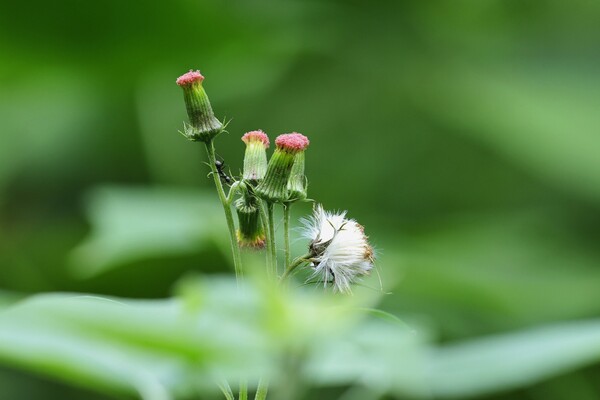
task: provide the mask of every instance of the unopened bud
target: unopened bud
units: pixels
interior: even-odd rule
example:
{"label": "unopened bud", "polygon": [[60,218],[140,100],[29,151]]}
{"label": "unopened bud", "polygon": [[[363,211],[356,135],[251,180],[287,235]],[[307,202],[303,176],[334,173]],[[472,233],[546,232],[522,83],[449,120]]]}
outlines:
{"label": "unopened bud", "polygon": [[215,117],[208,97],[202,85],[204,78],[199,71],[190,70],[189,72],[179,77],[175,82],[183,89],[186,108],[190,123],[185,125],[185,130],[184,135],[189,139],[193,141],[201,141],[208,142],[223,131],[223,124]]}
{"label": "unopened bud", "polygon": [[288,201],[291,202],[305,200],[307,196],[307,181],[304,173],[305,165],[305,156],[303,151],[296,153],[287,186],[288,196]]}
{"label": "unopened bud", "polygon": [[247,132],[242,136],[242,140],[246,145],[244,160],[243,178],[254,183],[255,183],[263,179],[267,170],[267,159],[266,150],[270,144],[268,137],[262,130]]}
{"label": "unopened bud", "polygon": [[304,151],[309,144],[309,140],[304,135],[297,133],[279,135],[276,140],[276,148],[274,153],[269,161],[266,174],[264,178],[256,188],[255,193],[261,198],[269,202],[286,202],[288,199],[288,192],[287,187],[295,157],[299,153]]}
{"label": "unopened bud", "polygon": [[261,249],[265,247],[265,234],[260,219],[260,211],[258,203],[258,199],[247,194],[239,198],[235,203],[235,208],[238,216],[239,228],[237,231],[237,237],[240,247],[256,249]]}

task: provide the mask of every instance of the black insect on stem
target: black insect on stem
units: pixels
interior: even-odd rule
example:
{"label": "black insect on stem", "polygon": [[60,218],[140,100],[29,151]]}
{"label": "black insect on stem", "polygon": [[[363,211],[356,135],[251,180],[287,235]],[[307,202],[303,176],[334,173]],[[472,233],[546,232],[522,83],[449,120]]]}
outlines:
{"label": "black insect on stem", "polygon": [[215,166],[217,170],[220,179],[222,183],[228,185],[226,186],[231,186],[233,182],[233,178],[224,170],[225,166],[225,162],[218,160],[215,161]]}

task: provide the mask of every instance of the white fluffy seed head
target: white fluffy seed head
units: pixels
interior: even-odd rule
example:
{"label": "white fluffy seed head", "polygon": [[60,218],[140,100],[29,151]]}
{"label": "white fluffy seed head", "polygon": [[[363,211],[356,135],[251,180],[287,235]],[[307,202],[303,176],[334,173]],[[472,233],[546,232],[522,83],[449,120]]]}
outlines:
{"label": "white fluffy seed head", "polygon": [[304,236],[311,240],[309,247],[314,272],[311,278],[317,277],[326,284],[331,283],[335,291],[346,292],[351,292],[351,284],[361,277],[367,275],[373,267],[374,258],[373,249],[369,244],[363,227],[352,219],[346,219],[346,211],[337,213],[324,211],[321,205],[317,205],[311,217],[302,221],[304,225]]}

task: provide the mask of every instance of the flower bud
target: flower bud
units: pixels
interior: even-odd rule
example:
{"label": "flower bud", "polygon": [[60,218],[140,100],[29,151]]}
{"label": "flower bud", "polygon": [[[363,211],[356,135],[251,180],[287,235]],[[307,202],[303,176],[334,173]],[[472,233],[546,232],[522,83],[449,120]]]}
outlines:
{"label": "flower bud", "polygon": [[237,231],[237,237],[240,247],[256,249],[261,249],[265,247],[265,234],[260,219],[260,210],[256,198],[248,194],[247,194],[239,198],[235,203],[235,208],[238,216],[239,228]]}
{"label": "flower bud", "polygon": [[288,201],[291,202],[305,200],[307,196],[307,183],[306,178],[304,172],[305,156],[303,151],[296,153],[294,160],[289,179],[287,185],[288,197]]}
{"label": "flower bud", "polygon": [[185,125],[185,129],[184,136],[193,141],[201,141],[208,142],[224,130],[223,124],[215,117],[208,97],[202,86],[202,82],[204,78],[199,71],[190,70],[189,72],[179,77],[175,82],[183,89],[186,108],[190,123]]}
{"label": "flower bud", "polygon": [[269,202],[286,202],[288,199],[288,192],[287,187],[294,161],[297,154],[304,151],[309,144],[309,140],[304,135],[297,133],[279,135],[276,140],[276,148],[274,153],[269,161],[266,174],[264,178],[256,188],[255,193],[261,198]]}
{"label": "flower bud", "polygon": [[256,183],[264,178],[267,170],[267,161],[266,150],[270,144],[268,137],[262,130],[247,132],[242,137],[242,141],[246,144],[246,148],[244,160],[243,179]]}

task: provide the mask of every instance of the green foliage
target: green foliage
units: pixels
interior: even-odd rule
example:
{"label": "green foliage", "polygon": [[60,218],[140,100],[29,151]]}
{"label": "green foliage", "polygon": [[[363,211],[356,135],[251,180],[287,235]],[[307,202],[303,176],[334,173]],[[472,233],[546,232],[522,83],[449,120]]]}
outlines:
{"label": "green foliage", "polygon": [[202,246],[212,242],[223,243],[222,237],[225,231],[218,205],[215,201],[214,193],[205,193],[193,190],[175,190],[120,187],[97,188],[89,197],[88,213],[92,228],[92,234],[72,253],[72,263],[75,273],[83,277],[88,277],[98,274],[127,262],[159,256],[184,254],[196,251]]}
{"label": "green foliage", "polygon": [[399,249],[392,253],[386,252],[381,264],[384,282],[400,281],[392,296],[384,300],[384,307],[397,313],[419,314],[423,306],[427,308],[436,326],[442,326],[445,334],[452,338],[525,327],[539,323],[571,318],[596,317],[600,311],[600,276],[598,252],[575,238],[578,233],[554,210],[536,210],[527,212],[496,214],[472,214],[448,219],[427,230],[403,237]]}
{"label": "green foliage", "polygon": [[551,327],[540,328],[529,331],[486,338],[438,349],[432,357],[431,372],[432,394],[437,397],[466,398],[485,393],[527,385],[553,375],[598,361],[600,354],[600,320],[590,320],[563,324]]}
{"label": "green foliage", "polygon": [[0,358],[5,362],[109,393],[138,393],[145,398],[155,399],[153,392],[167,392],[175,396],[187,396],[198,391],[215,391],[218,380],[244,375],[255,385],[261,375],[287,372],[277,370],[277,360],[282,353],[292,351],[310,357],[312,344],[333,342],[339,333],[356,325],[357,312],[352,312],[357,302],[373,302],[364,296],[346,299],[306,292],[282,293],[276,288],[249,286],[239,290],[232,279],[211,279],[197,284],[187,284],[182,292],[182,299],[145,301],[137,301],[65,294],[41,295],[13,306],[0,315]]}
{"label": "green foliage", "polygon": [[361,291],[352,297],[340,297],[303,289],[284,290],[254,281],[239,288],[232,278],[213,278],[186,282],[179,298],[147,301],[64,294],[37,295],[0,312],[0,360],[4,363],[113,395],[136,394],[145,399],[189,398],[197,394],[217,396],[220,381],[237,382],[244,377],[254,390],[260,377],[270,376],[275,392],[321,387],[347,385],[363,387],[373,392],[424,398],[466,398],[496,390],[527,385],[600,359],[600,321],[585,321],[478,339],[454,345],[434,347],[425,331],[408,329],[405,324],[381,312],[371,313],[368,308],[378,299],[371,291]]}
{"label": "green foliage", "polygon": [[[513,66],[498,65],[485,70],[459,65],[452,66],[441,81],[432,80],[424,90],[423,86],[414,89],[423,102],[423,107],[446,124],[488,145],[550,183],[598,201],[600,194],[599,184],[600,158],[597,151],[600,146],[600,136],[596,133],[600,125],[600,117],[594,108],[600,103],[600,81],[594,74],[584,71],[576,76],[559,67],[550,68],[546,65],[523,65],[516,73]],[[469,109],[469,114],[460,111]]]}

